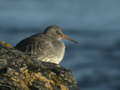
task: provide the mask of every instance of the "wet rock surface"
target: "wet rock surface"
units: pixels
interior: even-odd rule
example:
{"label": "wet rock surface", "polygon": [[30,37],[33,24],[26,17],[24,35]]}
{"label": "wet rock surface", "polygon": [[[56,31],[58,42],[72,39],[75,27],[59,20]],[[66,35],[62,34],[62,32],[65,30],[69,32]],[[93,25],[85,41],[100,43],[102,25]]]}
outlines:
{"label": "wet rock surface", "polygon": [[54,64],[52,63],[38,62],[35,60],[26,55],[25,55],[21,52],[12,48],[10,49],[11,48],[0,47],[0,90],[79,90],[77,83],[77,82],[72,74],[72,71],[70,70],[68,70],[63,67],[59,65]]}

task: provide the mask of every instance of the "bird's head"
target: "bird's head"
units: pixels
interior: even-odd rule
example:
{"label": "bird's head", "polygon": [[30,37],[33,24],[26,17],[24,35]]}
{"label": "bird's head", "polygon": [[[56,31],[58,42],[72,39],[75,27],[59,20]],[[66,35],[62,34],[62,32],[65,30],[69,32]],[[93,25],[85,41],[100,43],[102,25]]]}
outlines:
{"label": "bird's head", "polygon": [[62,40],[63,38],[71,41],[75,43],[79,43],[77,41],[73,40],[69,37],[63,34],[62,29],[58,26],[50,26],[46,28],[44,32],[44,34],[48,34],[46,35],[56,38],[58,40]]}

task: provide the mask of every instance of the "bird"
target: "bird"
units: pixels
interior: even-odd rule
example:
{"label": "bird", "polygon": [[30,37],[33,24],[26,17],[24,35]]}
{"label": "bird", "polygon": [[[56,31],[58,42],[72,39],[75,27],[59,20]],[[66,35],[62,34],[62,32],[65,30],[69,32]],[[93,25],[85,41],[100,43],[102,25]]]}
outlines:
{"label": "bird", "polygon": [[50,25],[52,26],[49,26],[45,29],[43,33],[38,33],[31,36],[19,42],[15,47],[16,49],[21,51],[35,59],[39,61],[48,62],[56,64],[59,64],[63,59],[65,52],[65,45],[62,41],[62,39],[66,39],[71,41],[75,43],[79,43],[77,41],[73,40],[69,37],[68,36],[63,34],[62,29],[58,26],[54,25]]}

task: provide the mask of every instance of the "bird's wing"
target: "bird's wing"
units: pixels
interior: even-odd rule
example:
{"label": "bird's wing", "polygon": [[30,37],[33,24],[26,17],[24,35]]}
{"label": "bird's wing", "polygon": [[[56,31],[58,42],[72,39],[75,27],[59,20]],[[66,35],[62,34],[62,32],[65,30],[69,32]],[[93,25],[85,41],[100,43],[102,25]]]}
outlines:
{"label": "bird's wing", "polygon": [[28,38],[23,40],[14,47],[19,50],[20,50],[33,57],[38,58],[43,61],[48,59],[47,58],[51,59],[49,58],[54,59],[56,55],[56,53],[54,47],[50,41],[45,39],[46,38]]}

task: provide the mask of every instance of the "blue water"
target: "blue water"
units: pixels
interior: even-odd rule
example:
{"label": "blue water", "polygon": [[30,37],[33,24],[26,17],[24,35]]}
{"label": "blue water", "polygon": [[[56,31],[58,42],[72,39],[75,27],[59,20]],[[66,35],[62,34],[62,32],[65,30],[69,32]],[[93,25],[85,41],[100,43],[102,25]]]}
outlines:
{"label": "blue water", "polygon": [[0,40],[2,40],[12,44],[14,46],[21,40],[35,33],[38,33],[43,31],[43,29],[49,25],[53,25],[54,24],[62,27],[64,33],[69,36],[75,40],[79,41],[80,44],[75,44],[66,40],[62,40],[65,42],[66,46],[66,51],[64,59],[60,64],[69,69],[72,69],[73,73],[78,81],[79,81],[79,87],[83,90],[120,90],[120,71],[119,73],[120,67],[120,18],[119,20],[120,14],[120,4],[119,6],[120,1],[118,0],[66,0],[62,0],[58,1],[54,0],[50,1],[51,0],[19,0],[21,1],[15,0],[0,0]]}

